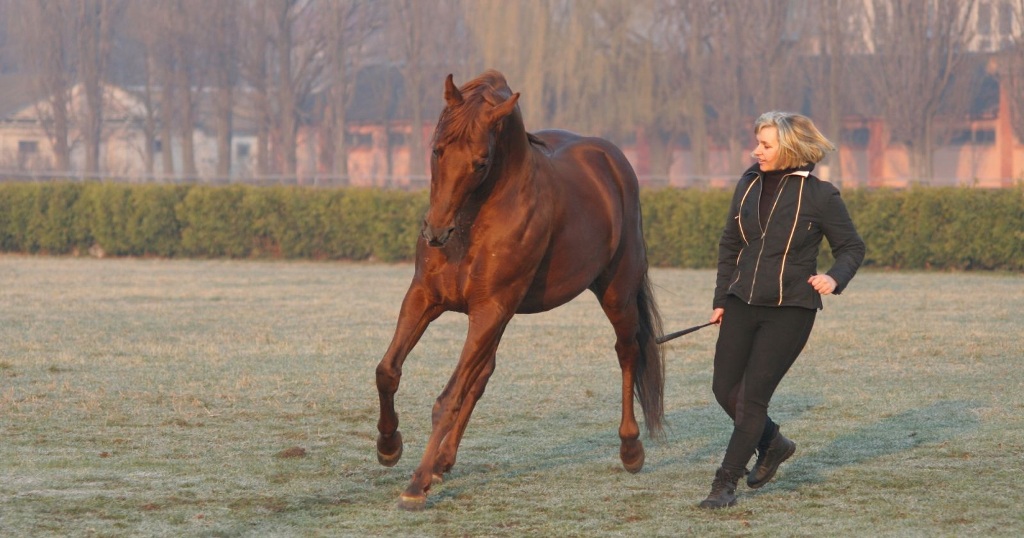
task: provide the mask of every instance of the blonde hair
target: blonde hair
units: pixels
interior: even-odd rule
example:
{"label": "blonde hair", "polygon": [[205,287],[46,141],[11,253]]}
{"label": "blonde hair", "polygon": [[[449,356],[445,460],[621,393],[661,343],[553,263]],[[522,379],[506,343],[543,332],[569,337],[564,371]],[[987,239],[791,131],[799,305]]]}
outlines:
{"label": "blonde hair", "polygon": [[778,130],[779,146],[779,159],[778,164],[780,169],[788,169],[820,162],[828,152],[837,149],[815,126],[809,118],[800,114],[776,111],[770,111],[761,115],[754,123],[754,131],[755,135],[766,127],[774,127]]}

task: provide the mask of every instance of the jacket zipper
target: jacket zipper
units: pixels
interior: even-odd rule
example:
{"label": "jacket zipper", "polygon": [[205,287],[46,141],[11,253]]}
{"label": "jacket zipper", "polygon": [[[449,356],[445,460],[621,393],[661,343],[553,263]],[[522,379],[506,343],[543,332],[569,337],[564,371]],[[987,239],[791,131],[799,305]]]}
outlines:
{"label": "jacket zipper", "polygon": [[766,241],[767,229],[770,224],[779,200],[787,182],[789,175],[783,177],[779,187],[774,201],[765,224],[763,228],[760,227],[759,209],[758,212],[758,223],[762,233],[761,240],[761,247],[755,264],[754,273],[752,279],[750,293],[748,299],[748,305],[753,299],[754,291],[756,287],[756,282],[760,261],[762,257]]}
{"label": "jacket zipper", "polygon": [[[801,176],[801,182],[798,197],[798,203],[793,224],[780,267],[779,282],[779,300],[777,304],[781,305],[783,299],[782,286],[785,263],[799,217],[802,200],[802,194],[805,181],[809,173],[805,172],[798,172],[793,174],[789,174],[785,176],[779,186],[777,194],[765,225],[762,230],[761,247],[756,261],[748,299],[748,304],[753,300],[754,292],[756,288],[756,282],[760,261],[762,257],[765,245],[765,241],[768,225],[770,225],[775,210],[790,176]],[[744,202],[749,192],[753,185],[753,182],[741,201],[740,207],[742,208]],[[743,232],[742,221],[740,220],[740,225],[741,235]],[[759,181],[762,177],[758,175]],[[759,215],[757,220],[760,222]],[[737,258],[737,266],[739,259]]]}

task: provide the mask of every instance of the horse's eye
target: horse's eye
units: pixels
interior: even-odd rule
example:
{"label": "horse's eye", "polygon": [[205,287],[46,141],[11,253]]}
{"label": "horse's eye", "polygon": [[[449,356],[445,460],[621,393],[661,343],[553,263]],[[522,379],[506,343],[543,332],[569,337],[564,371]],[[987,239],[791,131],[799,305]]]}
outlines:
{"label": "horse's eye", "polygon": [[434,149],[433,147],[432,153],[434,157],[439,158],[442,156],[443,152],[443,148],[439,147],[435,147]]}
{"label": "horse's eye", "polygon": [[474,162],[474,172],[480,172],[484,171],[487,167],[488,163],[487,159],[481,159]]}

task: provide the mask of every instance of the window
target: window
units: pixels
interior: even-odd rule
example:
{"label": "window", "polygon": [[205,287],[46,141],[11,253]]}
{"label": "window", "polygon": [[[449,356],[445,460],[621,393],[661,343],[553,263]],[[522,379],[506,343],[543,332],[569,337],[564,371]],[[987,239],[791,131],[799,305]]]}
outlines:
{"label": "window", "polygon": [[154,139],[152,143],[153,143],[153,151],[154,153],[158,153],[162,152],[162,141],[159,139]]}
{"label": "window", "polygon": [[846,128],[841,130],[841,141],[842,145],[854,148],[867,148],[870,138],[870,130],[865,127],[860,127],[858,128]]}
{"label": "window", "polygon": [[38,153],[38,141],[23,140],[19,140],[18,145],[18,151],[19,155],[24,156],[33,155]]}
{"label": "window", "polygon": [[980,129],[975,131],[974,132],[974,143],[978,145],[995,145],[995,129]]}
{"label": "window", "polygon": [[347,138],[349,147],[358,147],[362,146],[365,147],[372,146],[372,140],[373,142],[372,134],[366,133],[348,133]]}
{"label": "window", "polygon": [[1008,36],[1012,35],[1012,31],[1014,16],[1013,6],[1007,3],[1001,3],[999,6],[999,16],[998,20],[999,28],[999,32],[1001,36]]}
{"label": "window", "polygon": [[236,157],[241,159],[245,159],[249,157],[251,152],[251,148],[250,144],[246,143],[240,143],[236,145]]}
{"label": "window", "polygon": [[975,130],[967,129],[961,129],[953,132],[950,139],[950,144],[955,145],[995,145],[995,129],[984,128]]}
{"label": "window", "polygon": [[406,145],[406,135],[403,133],[389,132],[388,137],[389,145],[393,147],[398,147]]}
{"label": "window", "polygon": [[18,140],[18,150],[17,159],[19,168],[23,169],[31,165],[36,159],[38,152],[38,142],[31,140]]}
{"label": "window", "polygon": [[991,34],[992,30],[992,6],[986,2],[978,5],[977,7],[978,11],[977,20],[977,30],[980,35],[987,36]]}

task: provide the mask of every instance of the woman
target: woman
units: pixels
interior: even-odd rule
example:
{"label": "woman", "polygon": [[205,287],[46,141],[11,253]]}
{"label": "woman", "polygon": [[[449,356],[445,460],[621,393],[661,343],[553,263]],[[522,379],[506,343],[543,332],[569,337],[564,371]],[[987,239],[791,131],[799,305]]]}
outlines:
{"label": "woman", "polygon": [[[758,489],[773,478],[780,464],[793,455],[797,446],[779,432],[778,425],[766,415],[774,391],[807,342],[817,310],[822,308],[821,295],[840,294],[854,276],[865,254],[865,247],[854,226],[836,187],[811,175],[816,163],[835,148],[804,115],[768,111],[753,124],[758,145],[751,154],[758,161],[745,172],[737,185],[719,247],[718,271],[711,322],[721,326],[714,361],[713,391],[719,404],[733,420],[734,428],[723,461],[715,476],[710,494],[699,507],[718,508],[735,505],[737,481],[746,473],[746,466],[756,449],[758,457],[746,480],[749,487]],[[822,238],[827,238],[836,262],[826,274],[817,274],[816,263]]]}

